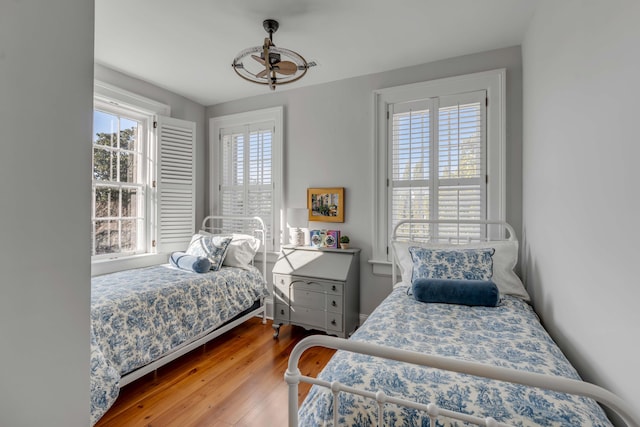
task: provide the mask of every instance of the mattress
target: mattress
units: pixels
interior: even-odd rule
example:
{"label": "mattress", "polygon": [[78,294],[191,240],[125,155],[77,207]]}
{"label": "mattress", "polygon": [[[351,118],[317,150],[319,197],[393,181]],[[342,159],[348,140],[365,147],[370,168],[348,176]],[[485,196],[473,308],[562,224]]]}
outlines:
{"label": "mattress", "polygon": [[[532,307],[519,298],[504,295],[498,307],[473,307],[450,304],[430,304],[419,302],[409,295],[407,286],[397,286],[351,338],[396,348],[574,379],[579,379],[578,374],[541,325]],[[387,394],[425,404],[434,403],[443,408],[480,417],[490,416],[501,422],[518,426],[557,426],[562,425],[611,426],[600,406],[591,399],[509,383],[505,383],[342,351],[338,351],[318,377],[328,382],[336,380],[346,385],[373,391],[382,390]],[[299,426],[333,426],[333,405],[331,391],[314,385],[299,410]],[[341,392],[339,398],[339,422],[341,426],[360,426],[377,425],[377,407],[375,401]],[[428,416],[415,410],[386,404],[383,426],[429,426]],[[438,425],[466,425],[460,422],[438,418]]]}
{"label": "mattress", "polygon": [[218,271],[199,274],[177,269],[166,264],[152,267],[119,272],[92,278],[91,311],[91,410],[92,424],[96,422],[113,403],[118,394],[120,377],[165,355],[222,325],[253,305],[256,300],[269,295],[265,280],[254,266],[247,269],[226,267]]}

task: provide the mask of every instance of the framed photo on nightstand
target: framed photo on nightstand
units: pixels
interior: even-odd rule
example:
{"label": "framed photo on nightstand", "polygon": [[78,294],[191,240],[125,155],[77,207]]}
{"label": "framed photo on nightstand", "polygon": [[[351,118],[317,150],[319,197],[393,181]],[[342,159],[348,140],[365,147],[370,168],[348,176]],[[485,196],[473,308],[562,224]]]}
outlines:
{"label": "framed photo on nightstand", "polygon": [[336,250],[339,246],[340,235],[340,231],[338,230],[328,230],[325,239],[325,247],[330,248],[336,248]]}

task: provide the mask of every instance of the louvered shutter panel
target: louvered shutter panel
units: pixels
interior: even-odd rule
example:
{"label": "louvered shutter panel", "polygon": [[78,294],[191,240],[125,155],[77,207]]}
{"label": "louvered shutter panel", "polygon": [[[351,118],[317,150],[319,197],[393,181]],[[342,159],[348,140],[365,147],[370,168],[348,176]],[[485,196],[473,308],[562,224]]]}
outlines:
{"label": "louvered shutter panel", "polygon": [[[476,92],[439,98],[438,121],[438,161],[437,218],[443,220],[477,220],[486,219],[486,154],[486,119],[486,95],[484,90]],[[478,225],[447,225],[439,225],[438,235],[443,238],[459,237],[473,239],[478,239],[485,228]]]}
{"label": "louvered shutter panel", "polygon": [[[391,170],[392,178],[390,183],[391,191],[391,226],[393,227],[402,219],[430,219],[431,195],[431,182],[430,177],[432,153],[431,135],[432,127],[431,111],[434,103],[430,100],[421,101],[398,104],[394,106],[392,118],[392,161]],[[429,224],[407,224],[398,230],[398,237],[410,238],[413,234],[427,235]]]}
{"label": "louvered shutter panel", "polygon": [[157,129],[158,147],[157,176],[157,197],[158,221],[157,228],[158,252],[169,252],[186,249],[195,230],[195,123],[168,117],[159,117]]}
{"label": "louvered shutter panel", "polygon": [[[220,210],[223,215],[258,216],[262,218],[267,229],[267,234],[266,238],[268,249],[272,249],[273,233],[274,202],[273,179],[272,175],[273,167],[273,131],[274,125],[271,121],[234,128],[222,129],[220,137],[222,162],[221,171],[220,200]],[[226,219],[221,226],[222,230],[229,232],[239,232],[250,233],[249,224],[242,222],[236,224]]]}
{"label": "louvered shutter panel", "polygon": [[263,123],[265,124],[252,125],[249,130],[248,169],[247,206],[247,215],[261,217],[265,223],[267,230],[266,240],[271,243],[273,235],[272,231],[273,203],[272,158],[272,147],[273,123]]}
{"label": "louvered shutter panel", "polygon": [[[411,102],[395,104],[389,108],[392,115],[391,134],[390,225],[391,229],[402,219],[478,220],[486,218],[486,95],[485,90],[471,93]],[[432,235],[441,238],[458,237],[477,239],[483,229],[476,225],[423,225],[406,225],[398,231],[398,238],[411,238],[415,235]]]}

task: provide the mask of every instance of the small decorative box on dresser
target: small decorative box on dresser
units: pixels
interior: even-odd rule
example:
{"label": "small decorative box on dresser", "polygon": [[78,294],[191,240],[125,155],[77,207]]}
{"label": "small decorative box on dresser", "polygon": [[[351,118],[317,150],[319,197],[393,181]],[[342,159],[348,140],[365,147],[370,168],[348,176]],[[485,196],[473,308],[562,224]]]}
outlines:
{"label": "small decorative box on dresser", "polygon": [[291,247],[285,246],[273,268],[274,292],[274,338],[278,337],[280,326],[284,324],[294,324],[310,329],[322,330],[329,334],[345,338],[355,330],[359,321],[359,274],[360,264],[359,259],[360,249],[320,249],[303,246]]}

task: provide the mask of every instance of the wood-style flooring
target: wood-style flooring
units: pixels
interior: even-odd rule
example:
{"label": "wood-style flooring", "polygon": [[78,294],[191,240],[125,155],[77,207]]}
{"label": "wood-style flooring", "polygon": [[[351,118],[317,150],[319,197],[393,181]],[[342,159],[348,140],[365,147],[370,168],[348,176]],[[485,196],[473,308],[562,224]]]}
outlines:
{"label": "wood-style flooring", "polygon": [[[283,427],[287,425],[287,397],[288,387],[283,378],[290,352],[298,341],[314,332],[291,326],[281,326],[279,338],[275,341],[270,321],[263,325],[260,318],[254,318],[150,374],[122,388],[115,403],[95,427],[138,426],[169,427],[173,426],[190,427],[200,426],[215,427],[238,426]],[[314,347],[303,354],[299,367],[303,375],[316,376],[333,354],[334,350]],[[303,400],[311,386],[307,384],[299,384],[299,404]]]}

